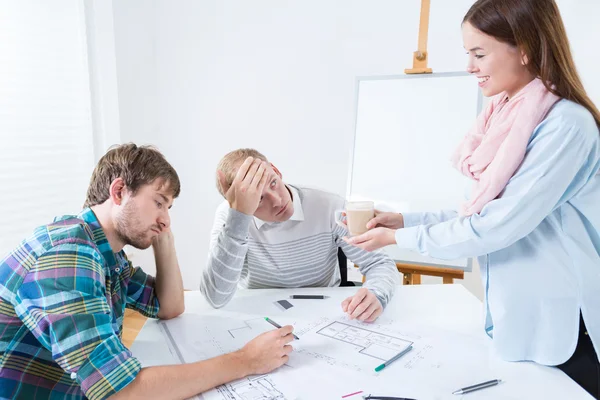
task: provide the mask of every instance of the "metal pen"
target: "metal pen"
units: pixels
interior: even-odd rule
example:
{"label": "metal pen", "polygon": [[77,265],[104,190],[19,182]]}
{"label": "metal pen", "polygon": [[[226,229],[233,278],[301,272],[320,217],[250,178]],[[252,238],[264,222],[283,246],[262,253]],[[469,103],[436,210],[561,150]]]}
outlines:
{"label": "metal pen", "polygon": [[[280,328],[283,327],[272,320],[267,317],[265,317],[265,320],[269,323],[277,328]],[[298,340],[299,340],[299,337],[294,334],[292,334],[295,339]]]}
{"label": "metal pen", "polygon": [[484,382],[474,385],[462,388],[458,390],[453,392],[454,395],[459,395],[468,393],[479,390],[499,384],[502,381],[499,379],[495,379],[488,381]]}
{"label": "metal pen", "polygon": [[369,394],[370,395],[364,396],[361,397],[365,400],[416,400],[414,399],[401,397],[385,396],[373,396]]}
{"label": "metal pen", "polygon": [[326,299],[327,297],[328,296],[320,295],[300,295],[296,294],[298,295],[290,295],[290,298],[293,299]]}

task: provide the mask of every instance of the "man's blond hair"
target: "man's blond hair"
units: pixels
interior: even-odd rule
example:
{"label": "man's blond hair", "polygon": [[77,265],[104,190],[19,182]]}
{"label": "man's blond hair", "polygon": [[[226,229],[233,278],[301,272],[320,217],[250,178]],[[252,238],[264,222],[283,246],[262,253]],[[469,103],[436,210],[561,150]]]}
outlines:
{"label": "man's blond hair", "polygon": [[[230,152],[223,157],[218,164],[217,171],[221,171],[225,177],[226,187],[230,187],[235,177],[240,166],[249,157],[253,157],[254,159],[258,159],[269,162],[263,154],[256,150],[251,148],[242,148]],[[217,173],[217,188],[220,194],[225,197],[223,190],[219,181],[218,172]]]}

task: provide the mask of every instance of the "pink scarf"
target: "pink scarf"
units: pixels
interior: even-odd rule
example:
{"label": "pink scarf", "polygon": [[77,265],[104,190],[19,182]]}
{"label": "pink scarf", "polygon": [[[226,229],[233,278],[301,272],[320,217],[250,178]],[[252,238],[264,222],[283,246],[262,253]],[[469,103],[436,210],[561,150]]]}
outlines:
{"label": "pink scarf", "polygon": [[464,138],[451,158],[454,167],[468,177],[475,180],[470,199],[461,205],[460,215],[467,216],[479,213],[487,203],[494,199],[500,194],[524,159],[527,145],[535,127],[544,119],[549,110],[560,98],[548,91],[538,77],[528,84],[509,100],[505,92],[499,94],[493,98],[488,106],[478,117],[473,127]]}
{"label": "pink scarf", "polygon": [[456,169],[475,181],[470,199],[461,205],[460,214],[466,216],[479,213],[487,203],[498,197],[523,160],[529,139],[535,128],[545,117],[550,109],[560,98],[548,91],[540,79],[535,78],[509,100],[505,92],[496,95],[485,110],[478,116],[474,126],[464,138],[452,157],[452,163]]}

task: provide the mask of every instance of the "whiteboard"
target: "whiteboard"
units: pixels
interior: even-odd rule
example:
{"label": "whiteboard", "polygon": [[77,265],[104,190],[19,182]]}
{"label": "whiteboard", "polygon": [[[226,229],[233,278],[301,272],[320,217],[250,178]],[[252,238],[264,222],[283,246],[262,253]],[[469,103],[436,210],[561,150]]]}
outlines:
{"label": "whiteboard", "polygon": [[[369,199],[376,202],[376,207],[401,212],[437,211],[441,209],[458,209],[458,205],[464,200],[469,180],[452,167],[450,158],[454,150],[471,127],[481,108],[482,99],[476,78],[466,73],[446,73],[358,78],[357,83],[355,135],[352,147],[347,197],[351,200]],[[470,270],[471,263],[470,259],[450,260],[440,260],[422,256],[415,252],[402,250],[393,245],[385,249],[395,260],[419,264],[441,266]]]}

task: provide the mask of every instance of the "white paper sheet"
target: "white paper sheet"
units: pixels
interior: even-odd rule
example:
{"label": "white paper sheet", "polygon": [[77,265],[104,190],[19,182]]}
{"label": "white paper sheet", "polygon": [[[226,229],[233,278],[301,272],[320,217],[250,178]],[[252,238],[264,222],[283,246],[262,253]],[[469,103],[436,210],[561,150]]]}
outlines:
{"label": "white paper sheet", "polygon": [[[459,400],[463,397],[450,394],[460,388],[492,379],[503,379],[502,384],[463,396],[465,400],[484,398],[505,399],[528,398],[563,399],[592,399],[558,369],[525,362],[511,363],[503,361],[493,350],[492,342],[468,314],[454,313],[455,310],[469,309],[469,297],[460,295],[460,285],[445,285],[433,289],[408,287],[398,291],[382,316],[373,324],[350,321],[341,314],[340,302],[352,292],[341,289],[320,289],[311,293],[332,295],[328,300],[289,300],[295,306],[284,311],[271,304],[284,296],[278,291],[249,291],[261,296],[238,296],[224,308],[196,307],[194,302],[186,303],[187,313],[173,320],[148,322],[133,347],[143,366],[189,362],[210,358],[239,348],[258,334],[273,329],[263,318],[267,316],[282,325],[292,324],[301,340],[291,342],[295,349],[287,365],[265,376],[248,378],[203,394],[213,400],[244,400],[253,396],[263,400],[282,396],[288,400],[339,399],[351,393],[363,392],[344,400],[358,400],[366,394],[437,400]],[[359,351],[367,347],[364,342],[354,345],[334,338],[339,334],[346,334],[343,324],[412,342],[414,349],[378,373],[372,369],[380,361]],[[360,330],[348,332],[351,338],[360,337],[364,332]],[[166,336],[169,346],[161,346]],[[329,325],[332,329],[318,333]],[[408,307],[415,302],[420,307]]]}
{"label": "white paper sheet", "polygon": [[[308,371],[320,371],[312,380],[313,390],[318,387],[320,392],[338,396],[351,392],[359,387],[377,387],[379,373],[392,374],[388,369],[400,367],[404,370],[434,369],[439,367],[437,361],[431,358],[432,343],[419,334],[396,328],[394,320],[380,324],[368,324],[342,317],[336,318],[323,317],[313,320],[294,319],[279,317],[277,322],[283,325],[292,323],[300,340],[292,342],[294,349],[286,366],[273,373],[257,377],[250,377],[217,388],[203,394],[205,400],[285,399],[304,398],[300,394],[304,389],[297,378],[302,374],[304,382]],[[206,316],[189,314],[173,320],[162,322],[164,333],[171,343],[172,353],[183,363],[196,362],[237,350],[258,335],[274,328],[264,318],[243,316],[239,319],[228,317]],[[377,367],[403,350],[412,345],[414,349],[380,373],[373,371]],[[324,380],[323,376],[345,377],[337,387]]]}

